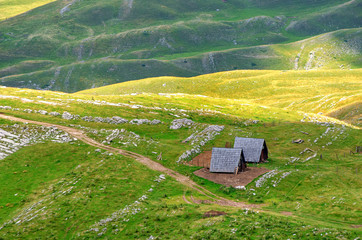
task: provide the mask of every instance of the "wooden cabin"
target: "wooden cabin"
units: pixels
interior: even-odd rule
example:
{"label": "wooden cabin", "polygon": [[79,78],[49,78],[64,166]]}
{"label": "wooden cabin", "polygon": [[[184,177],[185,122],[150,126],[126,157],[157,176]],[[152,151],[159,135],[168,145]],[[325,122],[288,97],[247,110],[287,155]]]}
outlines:
{"label": "wooden cabin", "polygon": [[268,158],[268,149],[266,143],[264,139],[252,138],[248,138],[236,137],[235,140],[234,144],[234,148],[239,148],[243,149],[244,156],[247,163],[258,163],[265,162]]}
{"label": "wooden cabin", "polygon": [[210,167],[210,172],[221,173],[233,173],[237,174],[239,172],[243,172],[246,168],[246,164],[243,152],[243,149],[239,148],[212,148],[212,153]]}

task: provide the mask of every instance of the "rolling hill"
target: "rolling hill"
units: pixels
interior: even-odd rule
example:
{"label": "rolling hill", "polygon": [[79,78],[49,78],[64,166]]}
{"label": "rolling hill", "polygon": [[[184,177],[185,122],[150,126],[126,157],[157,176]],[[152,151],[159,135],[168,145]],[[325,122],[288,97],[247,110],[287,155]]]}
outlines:
{"label": "rolling hill", "polygon": [[217,73],[188,78],[165,77],[153,78],[116,84],[99,88],[85,90],[78,93],[82,94],[86,94],[98,96],[145,93],[162,94],[183,94],[200,95],[222,99],[235,99],[246,100],[254,103],[272,107],[277,107],[297,111],[302,111],[337,116],[334,112],[338,110],[344,116],[348,109],[354,106],[355,110],[350,119],[344,117],[343,119],[347,121],[352,119],[355,124],[360,125],[362,93],[361,77],[362,73],[361,69],[355,70],[329,70],[299,71],[295,70],[289,71],[263,70],[242,70]]}
{"label": "rolling hill", "polygon": [[[134,85],[129,91],[163,83],[169,93],[158,94],[154,93],[101,95],[80,93],[70,94],[58,92],[11,88],[1,88],[1,113],[25,119],[23,123],[0,119],[0,126],[2,137],[0,152],[2,157],[0,178],[4,183],[0,187],[0,237],[7,239],[21,237],[35,238],[44,237],[79,239],[94,238],[133,239],[166,238],[207,238],[210,233],[221,239],[260,238],[289,238],[293,236],[311,239],[320,239],[321,234],[327,238],[354,239],[361,234],[359,223],[361,216],[360,202],[361,194],[361,159],[359,154],[352,154],[361,143],[360,128],[329,116],[312,113],[310,106],[337,111],[351,102],[359,104],[360,99],[352,97],[360,93],[354,89],[359,82],[352,76],[359,76],[359,70],[332,72],[326,73],[342,80],[322,78],[321,72],[239,71],[209,75],[188,79],[149,79],[125,83]],[[232,142],[235,136],[265,138],[269,149],[269,162],[258,166],[270,169],[269,173],[256,179],[246,186],[246,191],[216,184],[192,174],[201,167],[187,165],[190,159],[202,151],[225,146],[225,142]],[[140,154],[194,181],[204,190],[200,191],[174,179],[174,175],[164,175],[159,171],[153,170],[133,159]],[[214,80],[213,85],[223,85],[223,96],[230,92],[230,98],[198,95],[205,90],[202,84],[212,76]],[[275,93],[258,100],[258,92],[246,86],[263,84],[263,76],[273,79],[267,88]],[[191,94],[176,94],[170,91],[180,83],[188,90],[188,82],[197,90]],[[232,96],[236,89],[229,88],[233,82],[243,80],[245,97]],[[293,100],[303,96],[308,101],[285,107],[285,99],[291,96],[292,92],[298,93]],[[306,91],[298,91],[298,87],[288,90],[293,81],[303,81]],[[183,117],[190,121],[178,129],[170,128]],[[134,155],[122,156],[112,149],[132,151]],[[314,95],[333,91],[331,98],[323,99]],[[232,201],[234,206],[216,200],[217,196]],[[48,125],[41,127],[33,125],[31,120],[40,121]],[[69,137],[62,129],[78,134],[76,139]],[[335,104],[336,96],[350,98]],[[215,212],[223,212],[220,216],[206,217]],[[304,143],[294,144],[293,139],[303,139]],[[276,76],[284,74],[286,78],[277,80]],[[292,75],[298,78],[288,82]],[[19,145],[12,147],[11,140]],[[206,190],[212,192],[204,196]],[[346,116],[341,111],[339,116]]]}
{"label": "rolling hill", "polygon": [[[361,146],[362,108],[362,0],[134,0],[60,0],[54,1],[0,0],[0,182],[0,239],[254,239],[358,239],[362,234]],[[260,164],[249,164],[246,172],[228,176],[233,183],[223,185],[198,176],[195,171],[208,171],[193,159],[204,151],[231,145],[236,137],[264,138],[268,147],[268,161]],[[250,172],[261,172],[254,176]]]}
{"label": "rolling hill", "polygon": [[55,0],[20,0],[22,1],[16,0],[1,0],[0,3],[0,21],[10,18],[28,11],[53,1]]}
{"label": "rolling hill", "polygon": [[2,85],[73,92],[89,88],[150,77],[165,76],[187,77],[216,72],[240,69],[316,69],[361,68],[361,1],[356,0],[348,1],[294,1],[292,5],[286,1],[265,1],[231,0],[227,1],[213,0],[206,3],[199,1],[154,1],[113,0],[107,1],[56,1],[0,23],[0,81]]}

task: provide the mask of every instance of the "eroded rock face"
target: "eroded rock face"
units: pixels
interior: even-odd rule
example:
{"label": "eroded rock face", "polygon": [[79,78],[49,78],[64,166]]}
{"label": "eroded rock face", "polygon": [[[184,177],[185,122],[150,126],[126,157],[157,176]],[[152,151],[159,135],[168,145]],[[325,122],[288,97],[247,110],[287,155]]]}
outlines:
{"label": "eroded rock face", "polygon": [[70,142],[76,140],[68,134],[54,127],[33,126],[21,125],[16,124],[14,125],[7,125],[0,128],[0,160],[5,158],[10,155],[14,153],[23,147],[47,141],[51,141],[55,142],[64,143]]}
{"label": "eroded rock face", "polygon": [[66,111],[61,114],[57,112],[48,112],[44,110],[21,109],[17,108],[13,108],[9,106],[0,106],[0,109],[16,111],[23,111],[29,113],[38,113],[44,115],[50,115],[56,117],[60,116],[60,114],[62,118],[66,120],[73,120],[82,119],[83,121],[92,122],[106,123],[113,124],[122,124],[127,123],[140,125],[141,124],[148,124],[153,125],[162,124],[163,122],[159,120],[155,119],[151,120],[145,119],[136,119],[128,120],[118,116],[108,117],[105,118],[97,116],[99,117],[88,116],[80,117],[80,115],[74,115]]}
{"label": "eroded rock face", "polygon": [[[191,157],[201,152],[201,147],[205,145],[205,144],[213,139],[223,131],[225,127],[221,125],[206,125],[206,128],[199,132],[197,131],[190,135],[187,139],[183,141],[185,143],[190,142],[190,145],[193,146],[192,149],[185,151],[179,158],[177,162],[180,162],[190,160]],[[190,122],[186,121],[185,120],[186,124]],[[197,124],[195,123],[193,122],[193,124]]]}
{"label": "eroded rock face", "polygon": [[[122,124],[127,123],[140,125],[141,124],[149,124],[153,125],[162,124],[162,121],[155,119],[151,121],[152,120],[144,119],[133,119],[129,121],[128,120],[118,116],[108,117],[105,118],[101,117],[84,116],[84,117],[80,118],[84,121],[91,122],[107,123],[112,124]],[[67,112],[62,113],[62,118],[68,120],[80,119],[79,115],[73,115]]]}

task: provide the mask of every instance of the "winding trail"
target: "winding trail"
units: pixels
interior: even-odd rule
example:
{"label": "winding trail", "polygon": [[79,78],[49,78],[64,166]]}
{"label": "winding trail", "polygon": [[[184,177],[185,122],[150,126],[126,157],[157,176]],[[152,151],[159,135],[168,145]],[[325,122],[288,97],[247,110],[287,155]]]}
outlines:
{"label": "winding trail", "polygon": [[[213,200],[212,201],[208,200],[201,201],[200,203],[206,203],[217,204],[223,206],[229,206],[241,208],[259,208],[260,205],[253,204],[249,204],[242,202],[238,202],[230,200],[220,197],[204,188],[196,183],[186,176],[179,173],[171,169],[167,168],[161,164],[150,159],[142,155],[129,151],[119,149],[104,145],[87,136],[82,130],[55,124],[44,122],[29,120],[7,115],[0,113],[0,118],[8,120],[39,125],[47,127],[55,127],[68,133],[72,136],[83,142],[92,146],[106,150],[113,153],[122,155],[127,157],[132,158],[148,167],[153,170],[159,171],[170,176],[175,179],[180,183],[197,191],[201,194]],[[199,202],[195,200],[194,203]]]}

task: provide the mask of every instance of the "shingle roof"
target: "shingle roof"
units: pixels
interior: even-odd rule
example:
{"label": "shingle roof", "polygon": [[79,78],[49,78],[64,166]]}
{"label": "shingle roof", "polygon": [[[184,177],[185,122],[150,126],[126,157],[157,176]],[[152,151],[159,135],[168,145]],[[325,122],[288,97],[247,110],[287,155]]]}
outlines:
{"label": "shingle roof", "polygon": [[235,140],[234,144],[234,148],[242,148],[246,162],[259,162],[260,160],[261,152],[262,152],[265,141],[264,139],[252,138],[248,138],[236,137]]}
{"label": "shingle roof", "polygon": [[212,154],[210,166],[210,172],[216,172],[233,173],[237,167],[238,167],[242,157],[243,150],[240,147],[239,149],[233,148],[213,148],[212,150]]}

